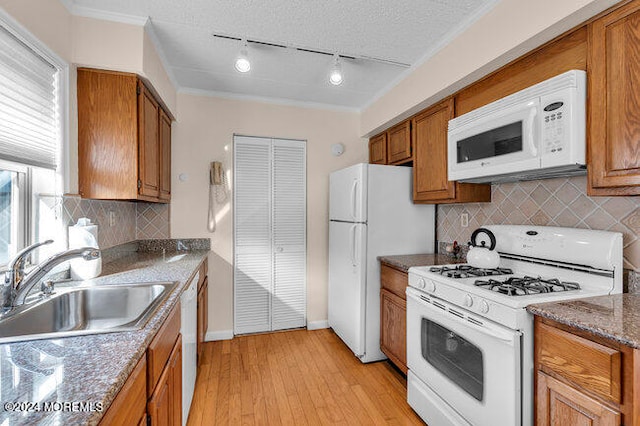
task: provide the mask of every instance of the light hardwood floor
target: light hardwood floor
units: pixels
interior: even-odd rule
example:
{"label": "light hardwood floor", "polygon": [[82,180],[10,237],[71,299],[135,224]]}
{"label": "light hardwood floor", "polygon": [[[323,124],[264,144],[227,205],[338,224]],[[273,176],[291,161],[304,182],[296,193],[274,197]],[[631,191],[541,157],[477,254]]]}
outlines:
{"label": "light hardwood floor", "polygon": [[189,426],[212,425],[425,425],[406,403],[406,379],[385,361],[363,365],[330,329],[312,331],[302,330],[236,337],[232,340],[207,343],[197,379],[195,392],[188,423]]}

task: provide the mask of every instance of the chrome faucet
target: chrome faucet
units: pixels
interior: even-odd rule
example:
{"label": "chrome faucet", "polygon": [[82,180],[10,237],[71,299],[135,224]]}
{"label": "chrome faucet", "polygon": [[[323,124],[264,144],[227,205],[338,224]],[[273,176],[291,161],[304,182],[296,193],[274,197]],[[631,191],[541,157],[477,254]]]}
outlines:
{"label": "chrome faucet", "polygon": [[53,243],[53,240],[47,240],[29,246],[18,252],[9,264],[8,269],[5,274],[5,283],[2,290],[2,307],[6,309],[12,307],[13,303],[15,289],[17,288],[24,278],[24,270],[27,259],[31,253],[33,251],[40,246]]}
{"label": "chrome faucet", "polygon": [[24,276],[24,268],[28,257],[32,251],[41,246],[53,243],[53,240],[46,240],[46,241],[37,243],[29,246],[18,252],[8,266],[8,270],[5,276],[5,284],[11,284],[14,288],[21,282]]}
{"label": "chrome faucet", "polygon": [[100,257],[100,250],[90,247],[86,247],[68,250],[57,254],[44,261],[28,274],[24,276],[24,266],[27,255],[36,248],[42,245],[53,243],[52,239],[47,241],[30,246],[19,252],[9,265],[9,269],[5,276],[5,284],[2,294],[3,298],[2,309],[8,310],[16,306],[23,304],[27,296],[33,287],[48,273],[57,265],[63,262],[80,257],[87,261],[96,259]]}

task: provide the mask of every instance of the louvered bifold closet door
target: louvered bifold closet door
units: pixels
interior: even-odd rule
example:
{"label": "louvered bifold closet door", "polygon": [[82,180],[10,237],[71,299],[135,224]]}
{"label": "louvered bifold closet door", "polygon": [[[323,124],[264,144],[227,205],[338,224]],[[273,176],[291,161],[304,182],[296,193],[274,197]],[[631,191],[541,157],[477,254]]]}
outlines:
{"label": "louvered bifold closet door", "polygon": [[271,161],[271,140],[267,139],[235,136],[234,149],[234,234],[235,243],[234,282],[234,333],[238,334],[267,331],[271,330],[271,309],[272,267],[271,190],[271,178],[272,174]]}
{"label": "louvered bifold closet door", "polygon": [[272,330],[278,330],[306,326],[306,164],[305,141],[273,140],[273,210],[274,282],[272,304]]}

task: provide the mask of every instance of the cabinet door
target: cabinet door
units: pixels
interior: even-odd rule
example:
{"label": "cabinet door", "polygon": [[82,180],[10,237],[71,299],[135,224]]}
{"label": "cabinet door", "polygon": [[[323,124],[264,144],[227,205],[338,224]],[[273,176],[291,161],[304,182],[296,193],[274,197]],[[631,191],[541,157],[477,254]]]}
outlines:
{"label": "cabinet door", "polygon": [[387,134],[383,133],[370,139],[369,144],[369,163],[374,164],[387,164]]}
{"label": "cabinet door", "polygon": [[413,196],[414,201],[424,201],[454,199],[456,195],[456,188],[454,182],[447,180],[447,137],[448,121],[454,117],[454,106],[452,98],[438,104],[412,119],[412,133],[415,151],[413,171],[414,175]]}
{"label": "cabinet door", "polygon": [[208,276],[204,282],[198,293],[197,310],[197,355],[198,363],[200,363],[202,356],[203,344],[205,340],[206,331],[208,326]]}
{"label": "cabinet door", "polygon": [[170,407],[171,425],[174,426],[182,426],[182,338],[180,335],[175,345],[167,367],[169,369],[170,397]]}
{"label": "cabinet door", "polygon": [[406,374],[407,373],[406,358],[406,300],[382,288],[381,293],[381,343],[380,341],[381,349],[398,368]]}
{"label": "cabinet door", "polygon": [[171,409],[172,403],[170,387],[170,369],[167,368],[163,373],[147,405],[147,412],[150,419],[150,426],[171,426],[172,416]]}
{"label": "cabinet door", "polygon": [[387,134],[387,141],[388,163],[392,164],[404,162],[410,160],[412,155],[410,125],[410,121],[406,119],[406,121],[390,129]]}
{"label": "cabinet door", "polygon": [[149,197],[158,198],[159,194],[160,176],[160,155],[159,132],[159,106],[151,93],[146,89],[142,83],[138,83],[140,88],[138,117],[139,123],[139,145],[138,164],[139,180],[138,184],[139,188],[139,195]]}
{"label": "cabinet door", "polygon": [[87,69],[78,69],[77,76],[78,128],[78,153],[79,193],[83,198],[106,199],[135,199],[138,194],[137,182],[138,152],[138,121],[137,76],[130,74]]}
{"label": "cabinet door", "polygon": [[153,393],[147,404],[147,411],[152,426],[181,426],[182,412],[182,339],[180,335],[175,343],[168,361]]}
{"label": "cabinet door", "polygon": [[589,64],[588,92],[589,194],[594,195],[640,195],[640,148],[639,150],[640,124],[638,117],[638,106],[640,102],[640,93],[637,89],[640,85],[640,53],[637,48],[640,44],[640,1],[634,1],[593,22],[589,28]]}
{"label": "cabinet door", "polygon": [[539,371],[537,386],[537,425],[546,426],[583,425],[616,426],[620,425],[621,417],[620,413],[610,408],[602,403],[559,381]]}
{"label": "cabinet door", "polygon": [[147,368],[146,357],[143,356],[113,401],[100,422],[100,426],[115,425],[136,424],[145,420],[146,424],[146,416],[145,412],[146,408],[146,374]]}
{"label": "cabinet door", "polygon": [[166,201],[170,200],[171,196],[171,120],[161,107],[159,109],[159,140],[160,148],[159,183],[159,198]]}

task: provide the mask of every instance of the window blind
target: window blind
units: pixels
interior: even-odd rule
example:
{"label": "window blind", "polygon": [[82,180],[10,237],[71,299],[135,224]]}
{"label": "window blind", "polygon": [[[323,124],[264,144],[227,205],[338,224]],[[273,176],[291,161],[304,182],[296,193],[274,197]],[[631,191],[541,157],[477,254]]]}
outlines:
{"label": "window blind", "polygon": [[6,29],[0,24],[0,158],[29,165],[55,169],[57,164],[58,141],[60,133],[58,116],[57,87],[58,69],[52,64]]}

